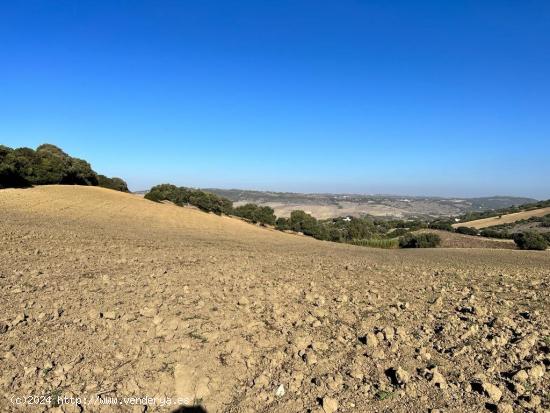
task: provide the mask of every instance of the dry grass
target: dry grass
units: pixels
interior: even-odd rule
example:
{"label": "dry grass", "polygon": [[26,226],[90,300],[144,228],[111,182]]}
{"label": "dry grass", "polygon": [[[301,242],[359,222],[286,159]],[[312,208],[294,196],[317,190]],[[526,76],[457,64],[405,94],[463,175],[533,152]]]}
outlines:
{"label": "dry grass", "polygon": [[549,207],[503,215],[499,218],[500,217],[493,217],[487,218],[466,222],[462,222],[453,224],[454,229],[460,226],[465,226],[472,227],[478,229],[484,228],[497,225],[512,223],[521,220],[527,219],[531,217],[540,217],[545,215],[550,214],[550,207]]}

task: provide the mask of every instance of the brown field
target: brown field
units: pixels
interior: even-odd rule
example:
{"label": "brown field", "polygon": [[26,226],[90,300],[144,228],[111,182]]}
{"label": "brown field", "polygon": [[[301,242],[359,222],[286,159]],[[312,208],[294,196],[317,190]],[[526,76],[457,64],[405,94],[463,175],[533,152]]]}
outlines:
{"label": "brown field", "polygon": [[[324,242],[258,227],[227,217],[220,217],[185,208],[151,202],[135,196],[93,187],[47,186],[21,190],[0,190],[0,352],[1,358],[0,411],[105,412],[191,412],[200,410],[165,406],[98,405],[96,396],[105,402],[114,397],[184,397],[202,405],[207,412],[486,412],[543,412],[550,408],[550,252],[470,248],[466,249],[382,250]],[[13,397],[35,395],[92,397],[93,404],[55,408],[13,404]]]}
{"label": "brown field", "polygon": [[484,228],[497,225],[504,224],[512,223],[517,221],[527,219],[531,217],[541,217],[545,215],[550,214],[550,207],[545,207],[547,208],[542,208],[533,210],[503,215],[499,218],[500,217],[493,217],[476,220],[467,222],[462,222],[451,225],[455,228],[461,226],[465,226],[472,227],[478,229]]}
{"label": "brown field", "polygon": [[441,237],[441,248],[479,248],[502,249],[515,249],[517,248],[513,240],[505,239],[498,239],[454,233],[448,231],[429,229],[423,229],[415,232],[424,233],[435,233]]}

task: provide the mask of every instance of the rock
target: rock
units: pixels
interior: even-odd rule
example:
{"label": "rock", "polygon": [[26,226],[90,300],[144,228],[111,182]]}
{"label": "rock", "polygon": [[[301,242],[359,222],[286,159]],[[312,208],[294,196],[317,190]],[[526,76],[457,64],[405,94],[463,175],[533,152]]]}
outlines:
{"label": "rock", "polygon": [[488,382],[482,382],[481,385],[482,388],[484,393],[491,399],[495,402],[497,402],[501,399],[502,395],[502,391],[496,386]]}
{"label": "rock", "polygon": [[27,317],[27,315],[23,313],[22,313],[17,316],[16,317],[11,323],[12,327],[16,326],[21,323],[25,321]]}
{"label": "rock", "polygon": [[256,378],[254,380],[254,386],[257,387],[264,387],[268,385],[269,383],[269,379],[265,374],[261,374]]}
{"label": "rock", "polygon": [[383,330],[384,336],[387,341],[392,341],[394,338],[394,328],[392,327],[385,327]]}
{"label": "rock", "polygon": [[309,352],[305,354],[303,358],[307,365],[310,366],[316,364],[318,361],[316,356],[313,352]]}
{"label": "rock", "polygon": [[378,346],[379,342],[375,334],[371,332],[369,332],[368,334],[367,332],[365,339],[365,343],[368,348],[375,348]]}
{"label": "rock", "polygon": [[393,383],[398,385],[402,387],[407,384],[410,380],[410,374],[405,370],[399,366],[395,368],[390,369],[389,374],[388,374]]}
{"label": "rock", "polygon": [[530,349],[536,344],[537,336],[533,334],[530,334],[518,342],[517,347],[520,350],[528,350]]}
{"label": "rock", "polygon": [[531,382],[535,382],[537,381],[544,376],[545,370],[544,366],[540,365],[536,365],[529,370],[528,375]]}
{"label": "rock", "polygon": [[108,320],[115,320],[117,318],[117,314],[113,311],[108,311],[104,313],[103,314],[103,318],[107,319]]}
{"label": "rock", "polygon": [[322,400],[322,407],[324,412],[327,413],[333,413],[337,411],[338,409],[338,402],[336,399],[328,397],[324,397]]}
{"label": "rock", "polygon": [[249,304],[249,301],[247,297],[243,296],[238,299],[238,305],[243,306],[245,306]]}
{"label": "rock", "polygon": [[8,324],[4,322],[0,322],[0,334],[5,334],[3,333],[7,332],[8,328]]}
{"label": "rock", "polygon": [[157,314],[157,310],[154,308],[148,308],[146,307],[139,310],[140,315],[147,318],[152,318]]}
{"label": "rock", "polygon": [[519,370],[513,377],[513,379],[519,382],[526,382],[529,377],[528,373],[524,370]]}
{"label": "rock", "polygon": [[447,383],[445,378],[437,369],[433,369],[432,373],[432,377],[430,381],[431,384],[441,389],[446,389],[447,387]]}
{"label": "rock", "polygon": [[283,384],[282,384],[278,386],[275,392],[275,396],[278,397],[283,397],[285,394],[285,389]]}
{"label": "rock", "polygon": [[514,411],[514,410],[511,404],[505,403],[499,403],[497,406],[497,413],[513,413]]}

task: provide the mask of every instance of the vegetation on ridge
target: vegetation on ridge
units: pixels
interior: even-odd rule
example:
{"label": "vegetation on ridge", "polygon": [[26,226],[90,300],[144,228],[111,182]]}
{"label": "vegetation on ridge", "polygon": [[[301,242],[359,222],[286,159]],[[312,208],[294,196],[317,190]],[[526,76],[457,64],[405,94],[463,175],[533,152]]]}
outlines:
{"label": "vegetation on ridge", "polygon": [[100,186],[125,192],[129,191],[126,184],[121,178],[109,178],[103,175],[98,175],[87,161],[72,157],[56,146],[51,144],[42,144],[35,150],[26,147],[13,149],[0,144],[0,188],[19,187],[27,187],[35,185],[60,184]]}

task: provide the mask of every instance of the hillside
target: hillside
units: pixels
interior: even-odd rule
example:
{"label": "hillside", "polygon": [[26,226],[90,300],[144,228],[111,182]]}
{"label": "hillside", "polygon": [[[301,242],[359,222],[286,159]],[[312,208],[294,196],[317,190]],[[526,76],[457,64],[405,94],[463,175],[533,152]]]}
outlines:
{"label": "hillside", "polygon": [[441,230],[429,229],[423,229],[414,232],[419,233],[436,233],[441,239],[441,248],[481,248],[504,249],[515,249],[517,248],[514,242],[508,239],[497,239],[468,235]]}
{"label": "hillside", "polygon": [[453,227],[465,226],[472,227],[478,229],[499,225],[513,223],[517,221],[524,220],[533,217],[541,217],[550,214],[550,207],[542,208],[519,212],[481,219],[453,224]]}
{"label": "hillside", "polygon": [[[550,327],[550,252],[480,249],[380,250],[321,241],[262,228],[232,218],[150,201],[132,195],[96,187],[44,186],[32,188],[0,190],[0,350],[2,356],[1,411],[22,411],[10,401],[8,395],[87,396],[84,412],[145,411],[143,407],[128,405],[121,397],[182,398],[199,403],[209,412],[404,412],[443,409],[450,412],[487,411],[497,409],[536,410],[540,404],[546,409],[550,377],[546,365]],[[179,406],[149,406],[147,411],[175,412]],[[105,403],[117,397],[117,408],[98,405],[98,397]]]}

